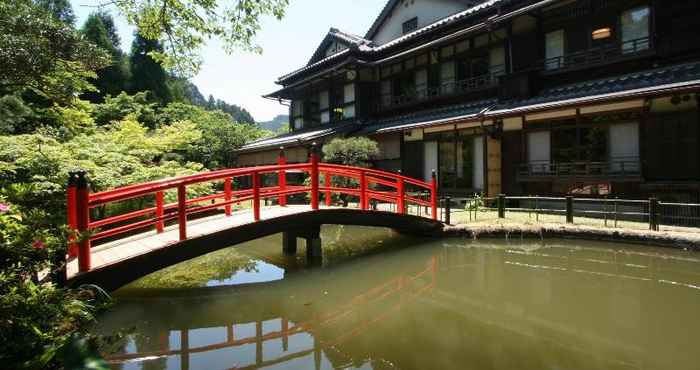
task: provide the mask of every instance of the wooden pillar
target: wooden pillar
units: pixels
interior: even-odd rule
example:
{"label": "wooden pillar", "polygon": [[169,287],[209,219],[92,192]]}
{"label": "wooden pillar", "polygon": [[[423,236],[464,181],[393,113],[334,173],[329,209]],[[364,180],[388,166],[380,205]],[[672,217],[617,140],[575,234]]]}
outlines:
{"label": "wooden pillar", "polygon": [[261,366],[263,362],[263,347],[262,349],[263,344],[262,335],[263,337],[262,326],[262,322],[257,320],[256,325],[256,335],[255,339],[256,347],[256,365]]}
{"label": "wooden pillar", "polygon": [[[76,220],[77,230],[81,235],[81,236],[89,230],[90,218],[89,195],[90,191],[85,171],[77,171],[76,188]],[[82,238],[79,244],[79,252],[78,256],[79,270],[81,272],[88,272],[91,268],[91,242],[89,238]]]}
{"label": "wooden pillar", "polygon": [[318,167],[319,160],[319,156],[317,151],[317,147],[314,142],[312,145],[310,157],[311,173],[310,172],[311,182],[311,207],[314,211],[319,209],[319,165]]}
{"label": "wooden pillar", "polygon": [[325,174],[324,172],[324,186],[326,187],[325,194],[325,204],[328,208],[332,205],[331,192],[330,188],[331,186],[331,177],[330,173],[326,172]]}
{"label": "wooden pillar", "polygon": [[225,212],[226,216],[231,216],[232,212],[232,206],[230,202],[231,202],[232,198],[232,179],[233,178],[229,177],[225,179],[224,184],[224,199],[226,203],[225,208]]}
{"label": "wooden pillar", "polygon": [[186,206],[187,196],[186,189],[185,185],[178,185],[178,214],[179,238],[181,242],[187,239],[187,230],[186,226],[187,220],[187,204]]}
{"label": "wooden pillar", "polygon": [[288,319],[283,317],[281,320],[281,328],[283,335],[282,339],[282,343],[283,351],[288,351],[289,345],[289,334],[288,336],[289,326]]}
{"label": "wooden pillar", "polygon": [[[286,191],[286,171],[281,169],[278,173],[278,185],[280,191]],[[280,147],[280,150],[278,158],[278,165],[282,166],[287,164],[287,160],[285,154],[284,147]],[[280,195],[278,201],[280,206],[284,207],[287,206],[287,195]]]}
{"label": "wooden pillar", "polygon": [[181,364],[181,370],[189,370],[189,364],[190,360],[189,351],[189,334],[188,329],[183,329],[179,332],[181,332],[181,336],[180,340],[181,344],[181,354],[180,358]]}
{"label": "wooden pillar", "polygon": [[494,139],[487,135],[486,138],[487,155],[486,159],[487,177],[486,179],[487,183],[487,194],[490,198],[496,196],[502,192],[502,178],[501,141],[497,139]]}
{"label": "wooden pillar", "polygon": [[[71,231],[77,232],[77,172],[70,172],[69,174],[68,185],[66,194],[67,208],[67,224]],[[68,253],[69,257],[78,257],[78,245],[74,242],[75,238],[71,235],[68,240]]]}
{"label": "wooden pillar", "polygon": [[431,186],[430,193],[431,201],[430,199],[431,205],[431,216],[433,220],[437,220],[437,198],[438,200],[437,193],[437,177],[436,172],[434,169],[432,172]]}
{"label": "wooden pillar", "polygon": [[[406,212],[405,201],[405,184],[403,178],[402,179],[401,177],[397,179],[397,213],[401,214],[405,214]],[[399,171],[399,175],[401,176],[401,171]]]}
{"label": "wooden pillar", "polygon": [[165,223],[163,219],[164,215],[164,191],[160,191],[155,194],[156,206],[156,218],[158,219],[156,222],[156,230],[159,234],[164,232]]}
{"label": "wooden pillar", "polygon": [[282,233],[283,243],[283,254],[288,255],[292,255],[290,256],[296,255],[297,251],[297,234],[293,231],[286,231]]}
{"label": "wooden pillar", "polygon": [[253,206],[254,220],[258,222],[261,218],[260,213],[260,177],[258,172],[254,171],[251,175],[252,179],[253,201]]}
{"label": "wooden pillar", "polygon": [[368,202],[367,184],[366,173],[365,172],[361,170],[360,175],[360,206],[361,210],[367,210],[368,208],[369,200]]}

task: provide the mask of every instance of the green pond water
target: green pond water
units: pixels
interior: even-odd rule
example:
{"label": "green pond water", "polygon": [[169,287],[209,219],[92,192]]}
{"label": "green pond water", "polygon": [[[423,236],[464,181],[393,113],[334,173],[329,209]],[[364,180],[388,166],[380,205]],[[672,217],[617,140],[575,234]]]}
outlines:
{"label": "green pond water", "polygon": [[415,239],[401,237],[382,229],[347,227],[323,227],[324,267],[306,267],[303,246],[296,258],[282,256],[280,235],[222,250],[149,276],[114,293],[118,303],[101,317],[94,332],[101,334],[126,333],[122,339],[102,349],[114,369],[579,369],[700,369],[700,253],[622,244],[558,240],[536,241],[519,240]]}

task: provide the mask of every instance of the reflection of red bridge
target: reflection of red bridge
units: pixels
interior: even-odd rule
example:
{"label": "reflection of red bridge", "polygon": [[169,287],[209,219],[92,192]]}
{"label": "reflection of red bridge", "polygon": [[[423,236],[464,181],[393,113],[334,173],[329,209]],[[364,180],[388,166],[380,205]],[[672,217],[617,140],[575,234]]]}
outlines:
{"label": "reflection of red bridge", "polygon": [[[315,368],[319,370],[321,363],[321,350],[333,347],[361,334],[374,325],[384,320],[404,305],[425,292],[433,290],[436,286],[436,276],[438,269],[438,257],[433,257],[429,260],[427,268],[414,276],[399,276],[356,296],[347,303],[333,311],[298,324],[292,324],[285,318],[281,318],[281,330],[263,334],[262,321],[255,322],[255,336],[236,339],[233,325],[226,325],[227,338],[225,342],[197,347],[190,347],[190,329],[180,330],[180,349],[174,350],[168,349],[169,332],[161,333],[160,338],[161,350],[146,352],[122,354],[107,356],[108,362],[116,364],[137,360],[146,361],[171,356],[180,356],[181,369],[189,369],[190,355],[251,344],[256,344],[256,358],[255,363],[237,369],[259,368],[289,361],[314,353]],[[342,334],[330,340],[321,340],[319,331],[322,327],[327,326],[371,303],[378,303],[400,292],[408,293],[400,297],[396,303],[371,319],[360,323]],[[314,347],[268,360],[263,359],[263,342],[281,339],[284,353],[289,349],[289,337],[301,333],[313,334]],[[421,284],[417,283],[426,277],[429,283]]]}
{"label": "reflection of red bridge", "polygon": [[[423,233],[439,228],[436,182],[434,176],[431,183],[393,173],[363,168],[320,163],[317,154],[311,154],[309,163],[287,164],[284,155],[280,156],[278,165],[221,170],[137,185],[91,194],[84,173],[72,173],[68,191],[68,205],[69,225],[84,237],[69,248],[72,259],[68,262],[67,275],[74,284],[97,283],[108,289],[113,289],[156,270],[231,245],[296,228],[303,229],[295,235],[313,237],[313,230],[323,224],[340,224],[389,227],[408,232]],[[358,209],[333,208],[332,196],[342,194],[357,199]],[[309,193],[309,206],[288,206],[289,196]],[[288,184],[289,173],[300,173],[308,178],[307,184]],[[375,211],[370,205],[375,202],[394,205],[396,212]],[[251,209],[234,212],[233,207],[244,202],[252,203]],[[265,200],[275,200],[278,206],[264,207],[261,203]],[[220,209],[225,215],[210,216]],[[264,185],[269,178],[274,185]],[[93,248],[96,241],[104,244]]]}

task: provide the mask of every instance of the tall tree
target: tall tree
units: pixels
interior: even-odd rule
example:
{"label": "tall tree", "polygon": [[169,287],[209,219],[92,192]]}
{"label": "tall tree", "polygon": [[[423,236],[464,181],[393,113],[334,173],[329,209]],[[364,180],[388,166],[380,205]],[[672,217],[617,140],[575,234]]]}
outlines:
{"label": "tall tree", "polygon": [[98,12],[90,15],[83,26],[82,32],[86,39],[95,45],[103,49],[109,53],[111,57],[111,64],[97,72],[97,77],[93,82],[98,91],[94,91],[84,94],[84,98],[93,102],[102,102],[107,95],[116,96],[126,89],[126,84],[128,80],[128,67],[123,53],[119,47],[119,39],[114,29],[114,23],[112,18],[108,13]]}
{"label": "tall tree", "polygon": [[9,2],[0,0],[0,72],[0,94],[28,89],[50,100],[72,100],[76,94],[90,88],[86,78],[94,76],[93,71],[102,67],[108,63],[105,53],[82,39],[72,28],[57,20],[43,8],[37,5],[31,0],[17,0]]}
{"label": "tall tree", "polygon": [[69,0],[35,0],[36,4],[44,8],[58,20],[71,26],[74,26],[75,22],[75,15]]}
{"label": "tall tree", "polygon": [[130,89],[132,93],[141,92],[149,92],[153,100],[162,104],[166,104],[172,100],[170,92],[167,83],[168,76],[160,63],[153,59],[152,55],[163,51],[162,45],[156,40],[150,40],[143,37],[137,33],[133,42],[130,57],[130,64],[131,76]]}

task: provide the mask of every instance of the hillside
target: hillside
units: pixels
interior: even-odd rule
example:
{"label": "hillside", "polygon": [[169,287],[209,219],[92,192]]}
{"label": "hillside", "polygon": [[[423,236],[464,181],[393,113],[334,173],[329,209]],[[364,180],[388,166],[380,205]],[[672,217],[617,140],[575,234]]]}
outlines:
{"label": "hillside", "polygon": [[287,126],[289,122],[289,115],[277,115],[273,120],[264,122],[257,122],[260,128],[276,132],[280,130],[280,128]]}

